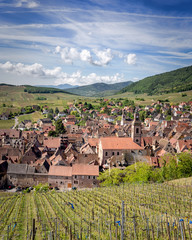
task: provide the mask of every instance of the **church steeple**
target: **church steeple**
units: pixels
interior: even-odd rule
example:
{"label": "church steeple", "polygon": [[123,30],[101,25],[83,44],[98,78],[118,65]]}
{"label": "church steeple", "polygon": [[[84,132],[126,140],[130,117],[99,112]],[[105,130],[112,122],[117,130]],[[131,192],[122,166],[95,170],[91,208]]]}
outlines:
{"label": "church steeple", "polygon": [[125,123],[125,117],[124,110],[122,110],[122,114],[121,121],[120,125],[123,126]]}
{"label": "church steeple", "polygon": [[139,145],[141,145],[141,122],[139,118],[139,113],[137,112],[135,112],[134,117],[134,119],[132,123],[132,129],[131,136],[133,141]]}

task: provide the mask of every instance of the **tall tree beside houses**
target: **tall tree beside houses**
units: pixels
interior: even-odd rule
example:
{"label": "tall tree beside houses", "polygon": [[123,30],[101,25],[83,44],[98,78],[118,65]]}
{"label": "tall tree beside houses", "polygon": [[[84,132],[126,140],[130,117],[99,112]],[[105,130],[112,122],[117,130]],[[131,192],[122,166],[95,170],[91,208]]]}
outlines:
{"label": "tall tree beside houses", "polygon": [[58,119],[55,124],[56,128],[56,133],[58,134],[62,134],[66,133],[66,130],[62,122],[62,119]]}

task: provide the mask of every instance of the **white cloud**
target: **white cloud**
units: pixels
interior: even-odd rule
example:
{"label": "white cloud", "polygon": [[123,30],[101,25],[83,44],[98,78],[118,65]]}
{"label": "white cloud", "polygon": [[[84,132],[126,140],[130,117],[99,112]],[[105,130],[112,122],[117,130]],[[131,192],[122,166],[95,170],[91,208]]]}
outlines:
{"label": "white cloud", "polygon": [[100,51],[94,50],[95,55],[97,56],[99,60],[94,61],[93,63],[96,65],[103,66],[107,65],[112,61],[113,57],[111,50],[112,49],[107,48],[109,49],[107,49],[104,51]]}
{"label": "white cloud", "polygon": [[36,1],[30,0],[17,0],[16,3],[16,7],[20,7],[33,8],[40,6],[39,5]]}
{"label": "white cloud", "polygon": [[20,63],[14,64],[10,62],[3,63],[5,64],[0,63],[0,69],[2,69],[7,72],[16,74],[21,75],[25,75],[34,77],[42,79],[45,78],[55,78],[55,84],[59,84],[66,83],[74,85],[78,84],[79,85],[84,85],[96,83],[100,82],[111,83],[115,83],[125,81],[124,76],[117,73],[111,76],[107,75],[102,75],[102,76],[95,74],[97,73],[92,73],[88,75],[84,75],[79,71],[69,74],[65,72],[62,72],[62,70],[60,67],[56,67],[53,69],[48,69],[44,68],[41,64],[37,63],[30,65],[26,65],[22,63]]}
{"label": "white cloud", "polygon": [[61,51],[61,47],[59,46],[58,45],[55,49],[55,53],[60,53]]}
{"label": "white cloud", "polygon": [[39,77],[56,77],[60,75],[61,73],[61,68],[59,67],[57,67],[53,69],[45,69],[41,64],[35,63],[31,65],[26,65],[22,63],[20,63],[14,64],[8,61],[9,62],[3,63],[5,64],[0,64],[0,69],[2,69],[6,71],[7,72],[15,73],[19,75],[25,75]]}
{"label": "white cloud", "polygon": [[77,71],[77,72],[70,75],[68,74],[62,74],[61,77],[56,80],[55,83],[58,84],[68,83],[74,85],[76,84],[81,85],[86,85],[96,83],[100,83],[102,82],[112,84],[110,83],[115,83],[125,81],[124,78],[124,76],[117,73],[111,76],[107,75],[102,76],[95,74],[97,73],[92,73],[88,75],[82,75],[81,72]]}
{"label": "white cloud", "polygon": [[75,60],[79,58],[79,54],[76,48],[67,48],[69,47],[62,48],[59,46],[58,45],[55,49],[55,53],[60,54],[61,58],[64,62],[65,63],[72,64],[74,60]]}
{"label": "white cloud", "polygon": [[132,65],[136,64],[137,59],[136,54],[128,54],[126,57],[125,62],[130,65]]}
{"label": "white cloud", "polygon": [[[92,52],[86,49],[79,51],[75,48],[67,48],[69,47],[62,48],[59,46],[58,45],[55,49],[54,53],[59,54],[60,54],[62,60],[66,63],[72,64],[75,60],[79,60],[85,62],[87,62],[94,65],[103,66],[107,65],[112,61],[113,57],[111,50],[109,48],[103,51],[93,50]],[[93,60],[93,56],[94,57],[99,60]]]}
{"label": "white cloud", "polygon": [[80,54],[80,59],[83,61],[87,62],[92,63],[92,59],[90,51],[89,51],[85,49],[83,49]]}

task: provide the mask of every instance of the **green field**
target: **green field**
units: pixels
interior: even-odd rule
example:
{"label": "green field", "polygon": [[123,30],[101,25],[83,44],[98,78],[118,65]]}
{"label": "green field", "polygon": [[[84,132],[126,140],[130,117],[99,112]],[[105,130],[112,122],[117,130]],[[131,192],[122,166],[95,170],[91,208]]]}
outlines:
{"label": "green field", "polygon": [[[54,108],[58,107],[60,111],[61,111],[76,100],[86,101],[89,103],[95,103],[96,98],[86,97],[74,95],[63,93],[44,94],[36,93],[35,94],[24,92],[24,86],[0,86],[0,114],[4,112],[18,112],[22,106],[23,107],[30,105],[38,105],[42,106],[47,105],[51,108],[56,109]],[[188,101],[192,99],[192,91],[185,91],[187,92],[165,94],[163,95],[159,95],[147,96],[147,94],[135,94],[131,92],[126,92],[126,93],[108,96],[106,98],[110,99],[111,98],[127,98],[131,100],[134,100],[137,105],[147,105],[152,103],[158,100],[163,100],[168,99],[170,103],[174,103],[175,104],[179,103],[183,101]],[[42,96],[46,98],[46,100],[37,100],[37,98]],[[137,98],[143,98],[144,101],[137,100]],[[183,93],[187,96],[182,97]],[[6,104],[6,107],[3,107],[3,104]]]}
{"label": "green field", "polygon": [[[2,104],[6,104],[6,106],[14,105],[13,106],[13,107],[18,108],[24,107],[28,105],[47,105],[50,107],[54,108],[57,106],[61,111],[65,107],[66,107],[68,103],[73,102],[74,99],[78,98],[77,96],[69,94],[64,93],[44,94],[37,93],[35,94],[24,92],[25,87],[21,86],[1,86],[0,89],[0,106],[2,106]],[[42,96],[47,98],[47,100],[37,100],[37,98]]]}
{"label": "green field", "polygon": [[[184,102],[188,102],[188,101],[192,100],[192,91],[186,91],[186,92],[171,93],[159,95],[155,95],[149,96],[146,94],[135,94],[132,92],[128,92],[116,95],[113,95],[106,98],[127,98],[131,100],[134,100],[136,104],[140,105],[147,105],[152,104],[152,103],[157,101],[158,100],[163,100],[168,99],[170,103],[177,104],[184,101]],[[144,98],[144,101],[140,101],[135,99],[138,98]],[[187,96],[182,97],[182,94],[185,93]]]}
{"label": "green field", "polygon": [[42,119],[43,117],[42,113],[37,111],[36,112],[29,114],[20,115],[18,118],[19,119],[19,123],[25,120],[31,120],[33,122],[37,122],[38,119]]}
{"label": "green field", "polygon": [[11,120],[0,120],[0,129],[6,129],[10,128],[14,126],[15,120],[13,119],[9,119]]}
{"label": "green field", "polygon": [[[56,93],[50,94],[34,93],[36,94],[24,92],[24,86],[0,86],[0,113],[5,112],[6,110],[14,112],[15,110],[28,105],[47,105],[52,108],[58,107],[61,110],[74,101],[79,99],[91,102],[93,102],[96,98],[87,97],[72,95],[64,93]],[[140,104],[145,105],[153,103],[155,101],[168,99],[169,102],[178,103],[184,101],[188,101],[192,99],[192,91],[186,91],[187,96],[181,97],[184,92],[178,93],[172,93],[160,95],[147,96],[147,94],[135,94],[131,92],[109,96],[105,97],[109,99],[112,98],[127,98],[131,100],[134,100],[136,104]],[[47,98],[47,100],[37,100],[37,98],[42,96]],[[135,100],[138,98],[144,98],[144,101]],[[2,108],[2,104],[6,104],[7,107]],[[9,106],[13,105],[13,107]]]}
{"label": "green field", "polygon": [[19,193],[12,194],[4,193],[0,193],[0,238],[5,239],[29,239],[33,235],[32,226],[33,219],[35,219],[36,233],[35,239],[92,239],[104,240],[129,239],[145,240],[186,239],[190,239],[192,228],[192,211],[191,207],[192,188],[188,186],[178,186],[166,184],[130,184],[128,185],[123,185],[107,188],[96,188],[91,190],[87,190],[59,192],[53,191],[43,192]]}

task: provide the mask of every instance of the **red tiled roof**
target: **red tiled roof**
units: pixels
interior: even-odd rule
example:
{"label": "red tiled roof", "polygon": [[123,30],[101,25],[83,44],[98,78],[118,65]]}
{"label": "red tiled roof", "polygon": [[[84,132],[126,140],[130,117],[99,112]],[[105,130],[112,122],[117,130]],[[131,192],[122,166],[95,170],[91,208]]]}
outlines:
{"label": "red tiled roof", "polygon": [[178,139],[173,138],[172,138],[169,140],[173,147],[174,145],[175,147],[177,140]]}
{"label": "red tiled roof", "polygon": [[160,123],[158,122],[152,121],[148,124],[151,126],[156,126]]}
{"label": "red tiled roof", "polygon": [[98,176],[99,174],[99,167],[98,165],[94,165],[80,164],[74,164],[72,167],[72,175],[87,175]]}
{"label": "red tiled roof", "polygon": [[101,143],[102,145],[102,149],[119,149],[124,150],[128,149],[143,150],[143,148],[139,146],[139,145],[134,142],[133,142],[132,138],[125,138],[111,137],[107,137],[105,138],[100,138]]}
{"label": "red tiled roof", "polygon": [[151,146],[152,144],[152,137],[145,137],[141,138],[141,144],[142,146],[150,144]]}
{"label": "red tiled roof", "polygon": [[97,138],[89,138],[88,141],[89,144],[93,147],[93,146],[96,147],[98,145],[99,141],[99,139]]}
{"label": "red tiled roof", "polygon": [[163,156],[167,153],[169,153],[163,149],[162,149],[155,154],[158,156]]}
{"label": "red tiled roof", "polygon": [[183,147],[185,147],[190,150],[192,150],[192,140],[178,140],[179,147],[181,151],[185,148]]}
{"label": "red tiled roof", "polygon": [[15,129],[0,129],[0,135],[5,135],[3,134],[8,135],[9,135],[10,138],[19,138],[20,136],[20,131],[19,131]]}
{"label": "red tiled roof", "polygon": [[54,130],[57,128],[54,126],[43,126],[43,131],[47,131]]}
{"label": "red tiled roof", "polygon": [[71,177],[72,175],[72,167],[64,166],[50,166],[49,170],[49,174],[47,175],[62,176],[67,176]]}
{"label": "red tiled roof", "polygon": [[49,170],[49,174],[47,175],[56,176],[69,176],[69,177],[73,175],[81,175],[94,176],[98,176],[99,174],[99,166],[97,165],[78,164],[75,164],[71,166],[73,167],[63,166],[50,166]]}
{"label": "red tiled roof", "polygon": [[55,137],[49,137],[45,139],[44,140],[44,146],[47,146],[49,148],[58,148],[60,145],[60,138],[59,137],[53,138]]}
{"label": "red tiled roof", "polygon": [[70,121],[72,122],[67,121],[69,122],[64,123],[64,125],[75,125],[75,122]]}

